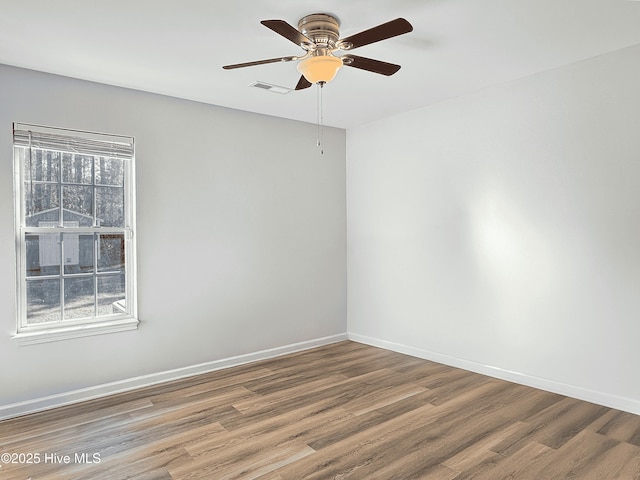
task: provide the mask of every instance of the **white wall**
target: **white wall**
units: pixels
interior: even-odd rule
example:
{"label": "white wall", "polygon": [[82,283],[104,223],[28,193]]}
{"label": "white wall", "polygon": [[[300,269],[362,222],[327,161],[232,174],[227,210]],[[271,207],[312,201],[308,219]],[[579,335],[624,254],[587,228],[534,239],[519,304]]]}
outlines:
{"label": "white wall", "polygon": [[347,135],[348,329],[352,338],[640,413],[640,74],[640,45],[350,130]]}
{"label": "white wall", "polygon": [[[262,116],[0,65],[0,317],[0,407],[103,384],[286,346],[302,344],[346,333],[345,131],[326,128],[324,157],[317,152],[315,125]],[[138,189],[139,330],[37,345],[19,347],[9,338],[15,330],[15,265],[12,202],[12,152],[11,125],[15,121],[135,136]]]}

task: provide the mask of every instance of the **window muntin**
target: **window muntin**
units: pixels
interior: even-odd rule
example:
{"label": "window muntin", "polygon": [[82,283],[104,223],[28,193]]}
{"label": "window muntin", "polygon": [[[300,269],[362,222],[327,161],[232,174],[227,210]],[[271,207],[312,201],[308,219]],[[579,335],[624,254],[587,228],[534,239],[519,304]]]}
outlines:
{"label": "window muntin", "polygon": [[116,137],[90,133],[14,124],[14,161],[16,173],[16,224],[18,252],[18,303],[19,317],[17,333],[90,325],[136,317],[133,227],[134,223],[133,139],[129,137]]}

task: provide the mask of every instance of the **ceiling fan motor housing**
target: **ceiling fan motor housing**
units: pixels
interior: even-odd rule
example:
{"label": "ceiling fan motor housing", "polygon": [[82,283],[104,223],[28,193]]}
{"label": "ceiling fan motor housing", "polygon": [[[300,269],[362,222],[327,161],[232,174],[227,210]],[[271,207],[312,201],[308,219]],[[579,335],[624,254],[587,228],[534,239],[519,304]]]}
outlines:
{"label": "ceiling fan motor housing", "polygon": [[339,32],[340,22],[335,16],[324,13],[317,13],[303,17],[298,23],[298,30],[304,35],[313,41],[315,45],[302,45],[302,47],[314,52],[320,50],[317,54],[326,55],[328,50],[336,49],[339,38]]}

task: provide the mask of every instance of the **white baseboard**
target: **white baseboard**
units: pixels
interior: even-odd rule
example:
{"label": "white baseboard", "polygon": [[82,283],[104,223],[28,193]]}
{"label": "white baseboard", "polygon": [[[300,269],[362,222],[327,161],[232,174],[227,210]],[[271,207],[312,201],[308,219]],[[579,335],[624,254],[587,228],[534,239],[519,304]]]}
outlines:
{"label": "white baseboard", "polygon": [[347,340],[347,334],[345,333],[297,343],[200,364],[141,376],[123,380],[34,399],[8,405],[0,406],[0,420],[11,418],[83,401],[94,399],[139,388],[231,367],[276,357],[329,344]]}
{"label": "white baseboard", "polygon": [[640,416],[640,401],[629,398],[613,395],[551,380],[482,364],[467,360],[410,346],[348,332],[348,339],[357,342],[401,353],[489,376],[559,394],[585,401],[635,414]]}
{"label": "white baseboard", "polygon": [[571,397],[601,405],[640,415],[640,401],[596,391],[478,363],[459,358],[414,347],[353,333],[346,333],[311,340],[177,369],[137,377],[12,404],[0,406],[0,420],[11,418],[70,404],[102,397],[156,384],[284,355],[350,339],[356,342],[374,346],[501,379]]}

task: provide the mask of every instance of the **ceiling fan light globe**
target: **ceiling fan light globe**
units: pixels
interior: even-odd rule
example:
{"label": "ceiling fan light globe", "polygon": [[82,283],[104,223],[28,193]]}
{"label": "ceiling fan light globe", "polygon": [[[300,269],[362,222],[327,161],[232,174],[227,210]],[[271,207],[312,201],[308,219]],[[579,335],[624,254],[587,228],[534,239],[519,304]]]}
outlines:
{"label": "ceiling fan light globe", "polygon": [[328,83],[335,77],[339,69],[344,65],[340,58],[333,56],[313,56],[299,62],[296,69],[311,83],[317,83],[321,82]]}

